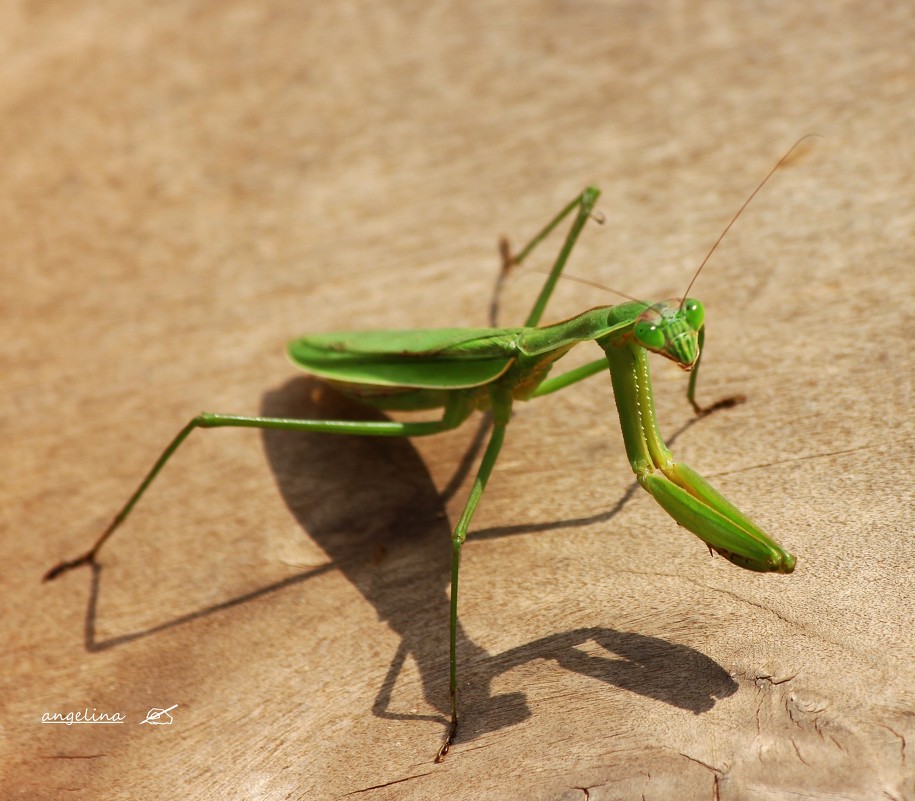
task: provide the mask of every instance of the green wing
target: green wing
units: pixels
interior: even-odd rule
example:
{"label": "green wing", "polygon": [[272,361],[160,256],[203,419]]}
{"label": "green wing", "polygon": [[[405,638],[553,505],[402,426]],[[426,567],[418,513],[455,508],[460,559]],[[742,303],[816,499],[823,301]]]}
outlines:
{"label": "green wing", "polygon": [[315,334],[291,341],[288,346],[288,353],[294,364],[317,376],[339,382],[366,385],[448,389],[468,388],[488,383],[506,371],[517,353],[517,337],[525,329],[461,328],[352,332]]}

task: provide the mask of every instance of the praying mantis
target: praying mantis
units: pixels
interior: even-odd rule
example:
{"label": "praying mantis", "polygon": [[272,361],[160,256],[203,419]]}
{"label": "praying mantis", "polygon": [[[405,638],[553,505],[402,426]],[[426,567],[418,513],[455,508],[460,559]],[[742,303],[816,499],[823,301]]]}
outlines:
{"label": "praying mantis", "polygon": [[[365,436],[414,437],[431,435],[459,427],[477,410],[492,413],[492,430],[468,497],[451,535],[451,572],[449,660],[450,724],[434,761],[440,762],[450,749],[458,730],[457,667],[458,592],[461,553],[474,514],[501,450],[514,402],[538,399],[609,369],[627,455],[638,482],[678,524],[698,536],[709,548],[737,566],[757,572],[792,573],[796,558],[771,538],[689,466],[675,460],[660,434],[655,412],[647,353],[662,355],[690,373],[687,398],[698,415],[739,401],[730,398],[703,409],[694,398],[705,333],[704,308],[699,301],[687,296],[700,271],[739,215],[797,146],[797,142],[774,166],[736,213],[697,269],[682,299],[648,302],[632,298],[621,304],[595,307],[556,324],[540,325],[549,298],[565,268],[575,244],[593,212],[601,190],[590,185],[563,208],[516,256],[506,258],[503,270],[520,264],[564,220],[572,215],[572,225],[523,326],[330,333],[313,334],[289,342],[288,354],[294,364],[362,403],[383,411],[440,411],[438,419],[415,421],[294,419],[210,413],[197,414],[174,437],[89,551],[75,559],[61,562],[44,575],[46,582],[79,565],[95,564],[100,549],[125,519],[175,452],[196,428],[237,427]],[[577,344],[592,341],[604,352],[600,358],[554,377],[549,374],[554,364]]]}

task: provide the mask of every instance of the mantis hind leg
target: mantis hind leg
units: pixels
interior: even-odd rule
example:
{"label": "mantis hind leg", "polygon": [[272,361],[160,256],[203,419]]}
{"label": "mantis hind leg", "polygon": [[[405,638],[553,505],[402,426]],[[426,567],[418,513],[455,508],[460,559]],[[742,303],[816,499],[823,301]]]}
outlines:
{"label": "mantis hind leg", "polygon": [[99,550],[120,526],[166,464],[195,428],[238,427],[371,436],[423,436],[454,428],[464,421],[472,410],[461,394],[455,394],[440,420],[424,422],[311,420],[243,416],[214,413],[203,413],[195,417],[184,426],[163,451],[133,493],[90,549],[78,558],[61,562],[46,572],[42,581],[48,581],[78,566],[95,563]]}

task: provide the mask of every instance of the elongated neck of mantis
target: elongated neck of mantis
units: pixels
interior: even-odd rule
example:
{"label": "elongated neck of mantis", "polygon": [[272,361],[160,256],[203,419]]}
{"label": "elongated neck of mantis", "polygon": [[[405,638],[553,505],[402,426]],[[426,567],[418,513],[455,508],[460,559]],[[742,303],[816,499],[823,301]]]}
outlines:
{"label": "elongated neck of mantis", "polygon": [[612,333],[618,333],[634,322],[645,308],[645,304],[633,302],[614,306],[603,306],[590,309],[566,320],[540,328],[523,329],[517,343],[524,354],[531,356],[570,346],[583,341],[598,340]]}

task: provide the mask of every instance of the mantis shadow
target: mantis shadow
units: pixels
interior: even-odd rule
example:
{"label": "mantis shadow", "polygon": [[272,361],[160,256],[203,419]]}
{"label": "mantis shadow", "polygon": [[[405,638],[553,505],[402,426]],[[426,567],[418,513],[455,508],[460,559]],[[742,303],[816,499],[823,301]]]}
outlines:
{"label": "mantis shadow", "polygon": [[[388,719],[448,721],[448,635],[451,527],[444,504],[470,470],[488,428],[483,421],[446,489],[440,493],[415,448],[408,439],[332,436],[263,430],[264,449],[283,499],[308,536],[326,552],[334,569],[340,570],[401,640],[372,708],[375,715]],[[535,659],[554,660],[565,668],[698,714],[714,707],[715,699],[734,694],[737,686],[720,665],[694,649],[652,637],[600,627],[558,633],[499,654],[490,654],[458,627],[458,653],[463,721],[459,741],[521,722],[531,715],[523,692],[492,696],[489,685],[499,674]],[[330,390],[311,391],[322,384],[302,376],[265,395],[260,413],[265,416],[340,419],[386,419]],[[390,710],[395,683],[410,654],[419,669],[425,699],[440,715],[414,714]],[[634,482],[611,510],[593,517],[471,532],[470,540],[609,521],[622,509],[637,487]],[[589,640],[606,650],[609,656],[595,656],[580,649]]]}
{"label": "mantis shadow", "polygon": [[[94,561],[84,631],[86,651],[99,652],[137,640],[286,589],[333,570],[340,570],[374,608],[380,617],[401,639],[371,710],[378,717],[400,720],[432,720],[448,725],[448,633],[451,527],[444,506],[471,471],[488,432],[488,420],[484,417],[451,478],[441,493],[409,439],[335,436],[266,430],[261,432],[266,455],[285,504],[308,536],[328,554],[329,562],[273,583],[142,630],[100,640],[96,630],[102,567]],[[489,686],[498,675],[536,659],[553,660],[567,669],[629,691],[699,714],[736,691],[736,684],[719,664],[692,648],[653,637],[601,627],[583,628],[551,635],[494,655],[471,640],[459,625],[458,652],[463,723],[458,741],[467,741],[483,733],[515,725],[531,716],[524,693],[516,692],[493,696]],[[381,415],[347,399],[312,379],[299,376],[263,397],[262,416],[331,419],[384,419]],[[608,522],[622,510],[638,486],[634,481],[609,510],[592,516],[470,531],[472,541]],[[425,700],[439,715],[404,713],[389,708],[398,676],[410,654],[419,668]],[[581,649],[589,641],[606,650],[609,656],[596,656]],[[671,442],[696,421],[692,419],[670,438]]]}

